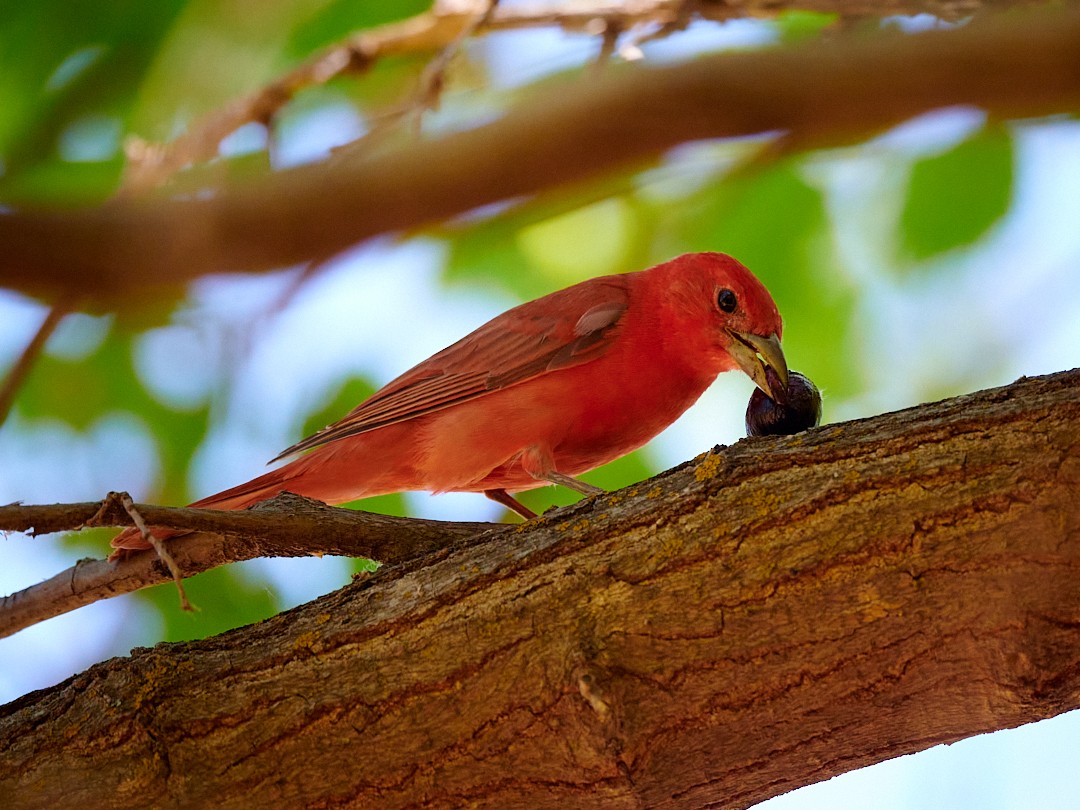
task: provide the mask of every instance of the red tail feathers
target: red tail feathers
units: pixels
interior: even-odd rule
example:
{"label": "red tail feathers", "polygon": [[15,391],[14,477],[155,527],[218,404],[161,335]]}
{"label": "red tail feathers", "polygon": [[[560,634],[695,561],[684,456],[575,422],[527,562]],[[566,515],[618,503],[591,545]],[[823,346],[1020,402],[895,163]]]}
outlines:
{"label": "red tail feathers", "polygon": [[[273,471],[240,485],[192,503],[191,507],[230,510],[243,509],[274,496],[288,488],[287,482],[295,476],[295,462]],[[116,551],[110,556],[110,560],[115,560],[122,556],[124,550],[142,550],[151,548],[151,544],[145,539],[137,528],[129,527],[112,539],[111,545]],[[170,529],[161,527],[150,527],[156,537],[162,540],[188,533],[183,530]]]}

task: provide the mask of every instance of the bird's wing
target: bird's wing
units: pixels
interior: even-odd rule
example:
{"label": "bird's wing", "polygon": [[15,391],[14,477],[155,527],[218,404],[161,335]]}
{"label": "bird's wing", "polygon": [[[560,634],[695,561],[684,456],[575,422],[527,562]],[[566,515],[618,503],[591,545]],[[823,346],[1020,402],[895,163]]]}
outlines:
{"label": "bird's wing", "polygon": [[583,364],[602,356],[614,342],[629,301],[629,274],[593,279],[508,310],[449,347],[437,353],[386,385],[340,420],[287,449],[273,461],[316,446],[444,409],[529,380],[542,374]]}

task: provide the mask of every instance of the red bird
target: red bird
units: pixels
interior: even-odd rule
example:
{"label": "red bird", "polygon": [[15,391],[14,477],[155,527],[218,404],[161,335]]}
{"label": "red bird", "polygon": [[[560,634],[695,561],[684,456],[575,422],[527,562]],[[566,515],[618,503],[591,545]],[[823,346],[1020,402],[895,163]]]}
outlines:
{"label": "red bird", "polygon": [[[192,504],[196,507],[240,510],[285,490],[333,504],[388,493],[410,490],[481,492],[527,518],[536,516],[508,493],[556,483],[590,496],[601,490],[574,477],[635,450],[663,430],[695,402],[721,372],[740,368],[770,395],[767,366],[786,387],[787,367],[780,343],[782,321],[772,297],[756,277],[734,258],[716,252],[685,255],[643,271],[594,278],[508,310],[386,385],[342,419],[287,449],[274,461],[307,450],[312,451],[262,476]],[[135,549],[150,547],[137,530],[130,528],[113,539],[114,548]]]}

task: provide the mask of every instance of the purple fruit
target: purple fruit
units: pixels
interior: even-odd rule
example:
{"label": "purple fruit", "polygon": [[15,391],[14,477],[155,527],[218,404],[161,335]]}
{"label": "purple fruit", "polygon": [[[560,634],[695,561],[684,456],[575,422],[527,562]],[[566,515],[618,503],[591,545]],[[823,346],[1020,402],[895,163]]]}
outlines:
{"label": "purple fruit", "polygon": [[773,400],[759,388],[755,389],[748,404],[745,418],[747,434],[751,436],[776,435],[790,435],[815,426],[820,422],[822,397],[816,386],[805,376],[797,372],[790,372],[786,390],[781,386],[779,378],[773,368],[766,368],[766,375],[770,388],[778,394],[778,400]]}

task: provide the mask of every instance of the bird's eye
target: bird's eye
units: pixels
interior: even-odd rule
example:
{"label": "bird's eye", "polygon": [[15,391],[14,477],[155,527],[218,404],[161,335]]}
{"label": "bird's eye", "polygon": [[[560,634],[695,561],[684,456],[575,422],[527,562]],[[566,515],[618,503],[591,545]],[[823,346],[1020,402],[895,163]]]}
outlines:
{"label": "bird's eye", "polygon": [[733,291],[725,288],[720,290],[717,295],[717,306],[722,312],[730,314],[734,312],[738,305],[737,297]]}

